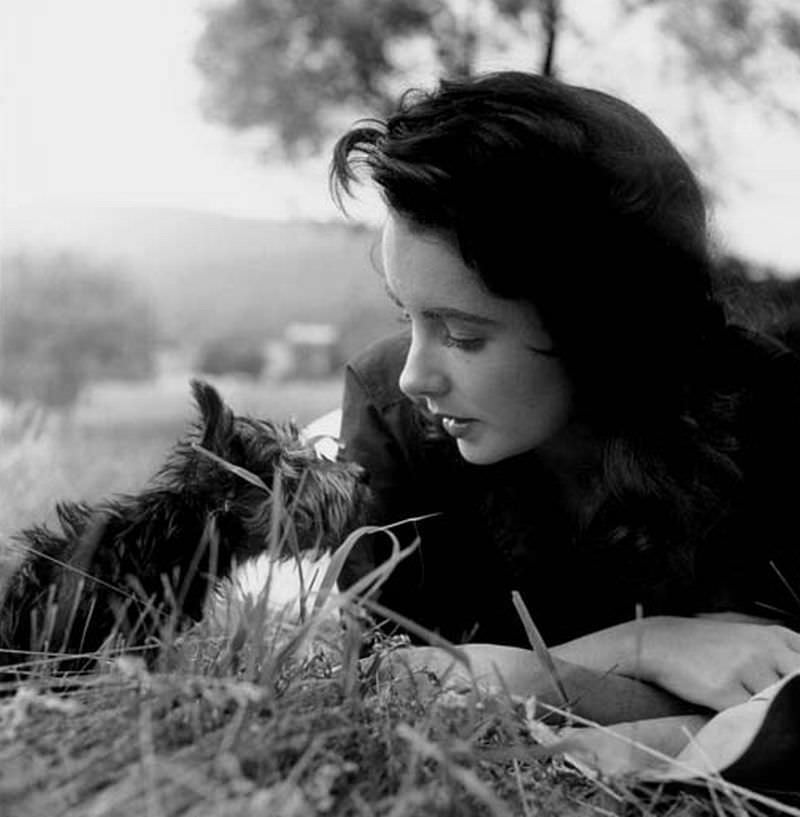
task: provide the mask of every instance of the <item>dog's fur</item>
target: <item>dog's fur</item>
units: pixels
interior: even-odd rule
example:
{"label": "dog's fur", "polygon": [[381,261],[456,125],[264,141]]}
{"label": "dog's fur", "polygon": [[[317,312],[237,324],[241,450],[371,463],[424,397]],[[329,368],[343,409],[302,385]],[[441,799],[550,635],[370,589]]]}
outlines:
{"label": "dog's fur", "polygon": [[178,627],[201,617],[208,592],[238,564],[268,550],[285,559],[298,552],[316,555],[335,548],[357,524],[366,490],[359,466],[332,462],[317,457],[312,447],[301,440],[296,427],[234,415],[211,386],[195,380],[191,385],[201,416],[196,430],[172,449],[164,466],[141,494],[114,497],[97,505],[62,503],[57,506],[60,534],[38,525],[15,536],[15,545],[23,551],[23,560],[0,593],[0,666],[17,663],[25,652],[93,653],[112,635],[119,632],[128,647],[144,644],[168,623]]}

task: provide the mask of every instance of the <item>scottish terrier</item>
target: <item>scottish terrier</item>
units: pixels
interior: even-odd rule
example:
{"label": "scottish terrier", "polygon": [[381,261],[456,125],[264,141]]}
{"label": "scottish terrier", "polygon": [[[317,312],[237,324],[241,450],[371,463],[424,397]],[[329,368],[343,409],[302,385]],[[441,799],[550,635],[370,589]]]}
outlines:
{"label": "scottish terrier", "polygon": [[194,430],[177,444],[147,488],[138,494],[118,496],[93,506],[70,502],[57,505],[61,533],[40,525],[20,532],[14,540],[25,556],[0,592],[0,666],[20,662],[23,653],[92,654],[112,635],[121,635],[127,648],[150,644],[168,622],[179,628],[200,619],[208,593],[239,564],[267,551],[284,560],[300,553],[315,556],[335,548],[360,521],[359,514],[367,489],[359,466],[320,459],[311,445],[303,441],[295,426],[235,415],[211,385],[194,380],[191,387],[201,416]]}

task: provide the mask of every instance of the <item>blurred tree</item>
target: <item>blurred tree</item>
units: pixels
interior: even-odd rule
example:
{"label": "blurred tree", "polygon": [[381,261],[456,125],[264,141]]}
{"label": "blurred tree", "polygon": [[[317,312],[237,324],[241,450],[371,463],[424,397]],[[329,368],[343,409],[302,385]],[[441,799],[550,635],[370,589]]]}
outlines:
{"label": "blurred tree", "polygon": [[623,0],[624,14],[633,15],[651,7],[656,10],[661,30],[680,47],[685,72],[695,80],[723,91],[741,91],[752,100],[757,100],[767,109],[776,110],[800,123],[800,96],[797,91],[800,80],[800,3],[794,0],[651,0]]}
{"label": "blurred tree", "polygon": [[318,148],[330,110],[353,102],[380,109],[388,100],[384,80],[394,67],[390,49],[398,42],[421,33],[429,25],[431,8],[430,0],[298,0],[289,4],[283,0],[240,0],[208,10],[205,31],[196,50],[196,62],[210,83],[206,105],[207,115],[237,130],[269,123],[274,127],[281,142],[289,149]]}
{"label": "blurred tree", "polygon": [[3,261],[3,296],[0,302],[0,395],[15,401],[34,400],[54,407],[66,407],[74,402],[83,386],[92,380],[108,377],[137,379],[149,376],[153,373],[156,338],[154,313],[149,302],[116,267],[96,264],[71,254],[45,258],[17,255]]}
{"label": "blurred tree", "polygon": [[[414,68],[403,55],[413,51],[420,59],[431,60],[434,74],[460,77],[475,70],[482,41],[494,39],[498,24],[509,24],[530,40],[530,59],[524,67],[548,75],[559,75],[558,44],[565,30],[588,31],[598,11],[568,0],[296,0],[234,0],[207,12],[206,27],[196,49],[196,62],[207,81],[206,111],[209,117],[237,130],[268,126],[277,136],[277,145],[291,154],[318,152],[329,133],[339,130],[338,114],[385,111]],[[676,46],[688,74],[722,91],[735,88],[781,112],[800,117],[795,81],[793,100],[787,101],[775,81],[777,72],[796,78],[800,64],[800,8],[795,0],[618,0],[619,24],[650,13],[668,42]]]}
{"label": "blurred tree", "polygon": [[[401,54],[405,45],[426,59],[431,58],[444,76],[465,76],[475,69],[478,44],[484,25],[487,0],[298,0],[289,4],[283,0],[236,0],[207,10],[206,26],[196,49],[195,61],[207,80],[206,113],[212,119],[238,130],[267,125],[274,129],[280,145],[291,154],[318,151],[335,124],[337,113],[343,109],[387,111],[406,71]],[[553,56],[558,27],[560,0],[489,0],[494,16],[517,21],[526,10],[534,9],[541,18],[551,44],[542,67],[547,73],[554,67]]]}

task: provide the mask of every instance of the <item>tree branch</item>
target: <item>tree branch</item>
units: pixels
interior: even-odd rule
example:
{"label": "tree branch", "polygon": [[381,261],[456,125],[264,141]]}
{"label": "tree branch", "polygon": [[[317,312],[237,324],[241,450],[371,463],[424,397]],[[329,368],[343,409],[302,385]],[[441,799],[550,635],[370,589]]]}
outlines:
{"label": "tree branch", "polygon": [[560,32],[561,14],[561,7],[560,0],[544,0],[540,7],[543,27],[546,39],[546,46],[541,71],[542,75],[550,77],[556,77],[555,58],[556,44]]}

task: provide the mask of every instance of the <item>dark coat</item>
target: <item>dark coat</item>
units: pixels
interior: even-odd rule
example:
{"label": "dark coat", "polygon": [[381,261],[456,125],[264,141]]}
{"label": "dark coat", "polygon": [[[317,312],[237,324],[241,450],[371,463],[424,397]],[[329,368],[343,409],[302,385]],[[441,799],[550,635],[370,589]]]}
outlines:
{"label": "dark coat", "polygon": [[[396,570],[382,590],[378,601],[454,641],[528,645],[510,598],[511,590],[519,589],[547,643],[554,644],[633,618],[638,603],[646,614],[690,615],[699,611],[728,610],[775,616],[789,623],[800,623],[800,479],[800,362],[784,346],[731,328],[716,376],[719,389],[739,393],[732,427],[740,445],[734,457],[743,478],[709,528],[691,577],[654,583],[647,573],[664,569],[612,550],[575,531],[555,486],[538,464],[534,451],[493,466],[472,466],[459,457],[454,441],[430,435],[416,408],[396,386],[408,346],[408,335],[398,335],[375,344],[347,366],[342,432],[344,456],[366,467],[375,498],[369,521],[380,525],[433,512],[437,517],[397,528],[405,545],[420,536],[420,548]],[[387,536],[365,537],[347,562],[340,584],[347,586],[388,555],[391,547]]]}

